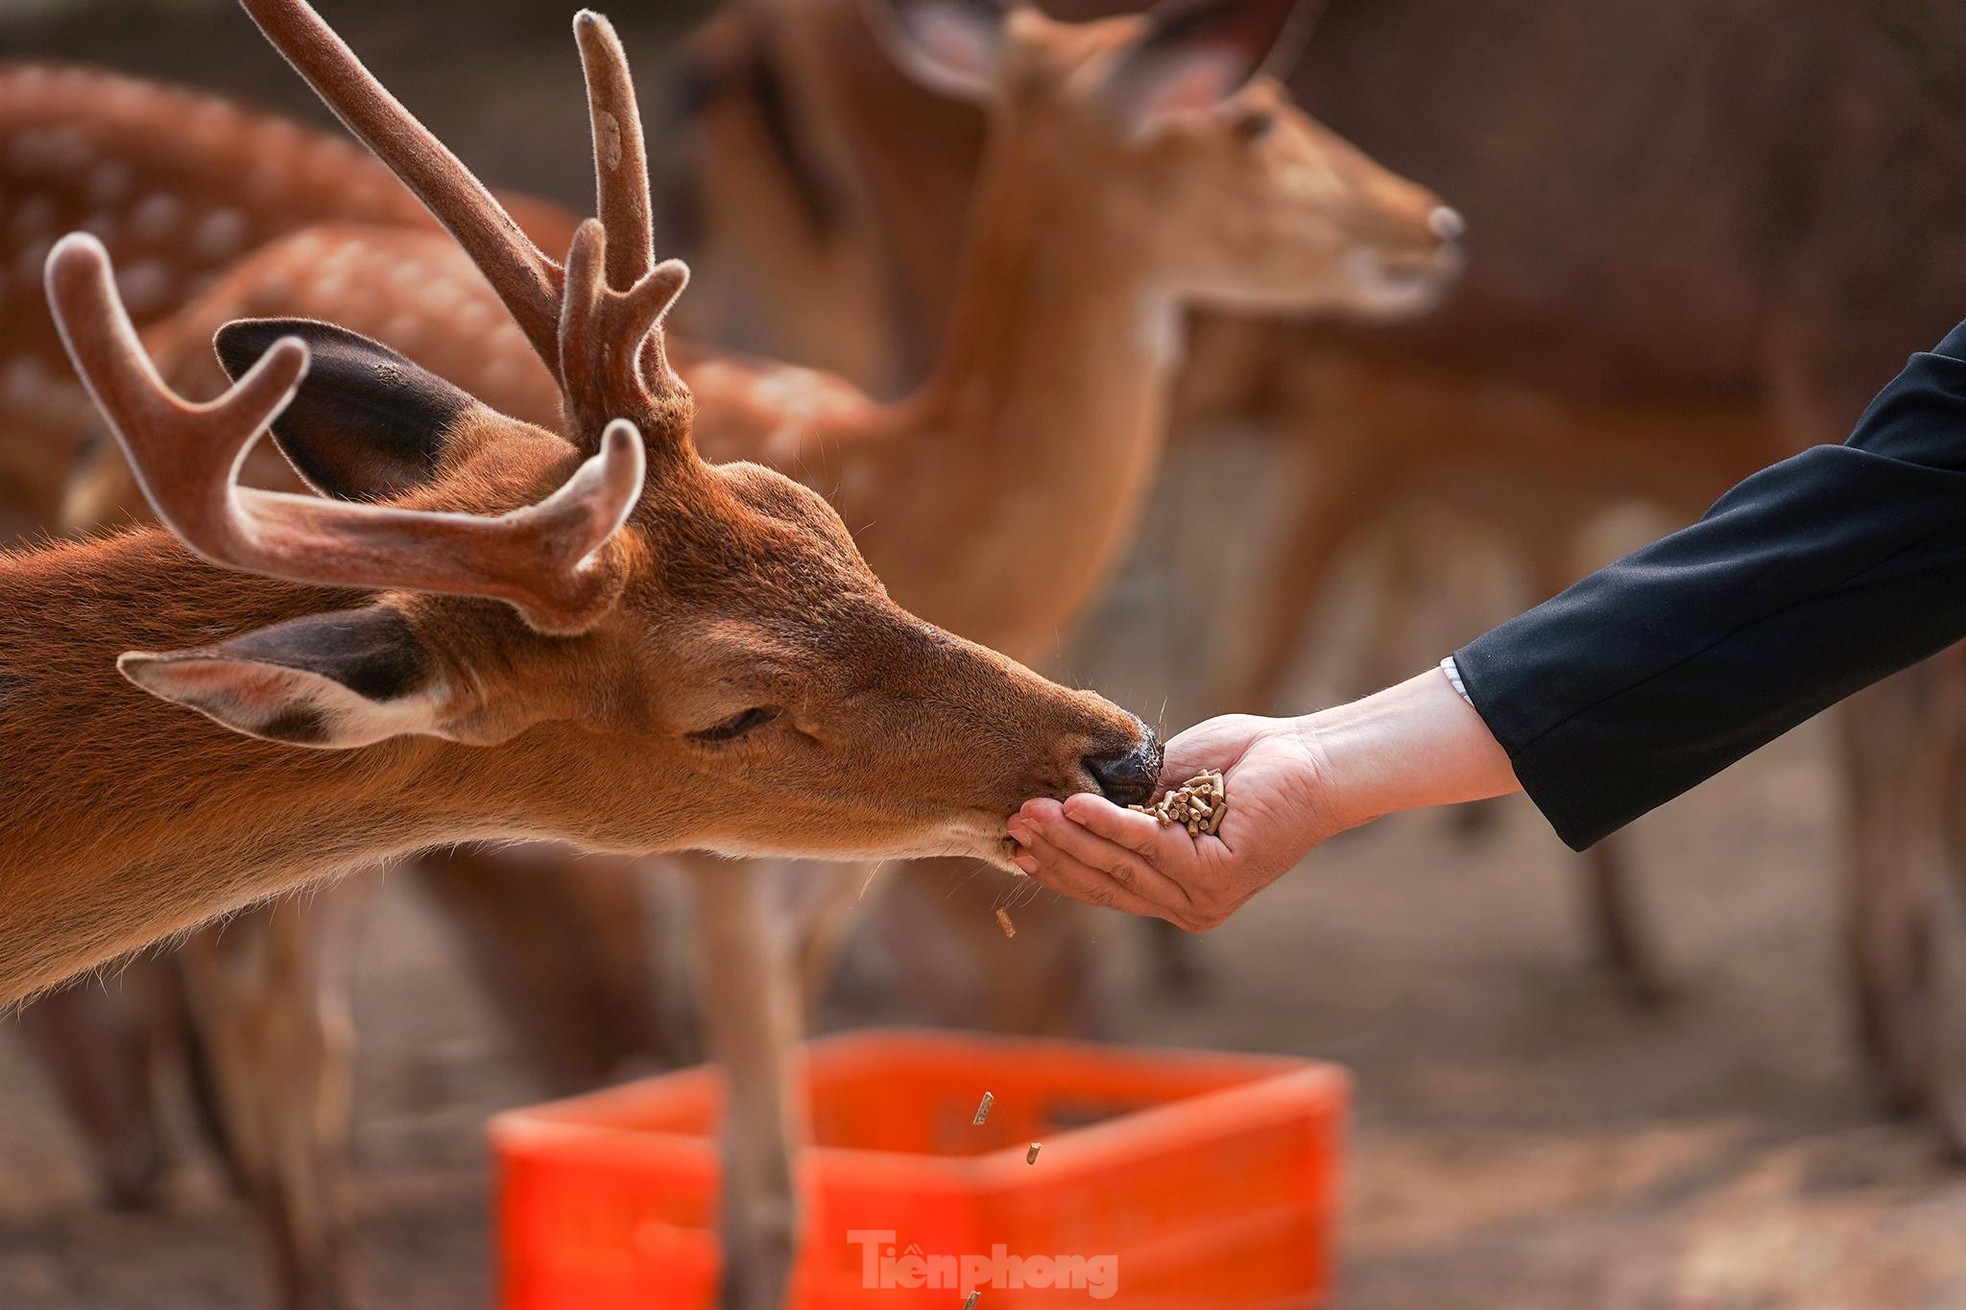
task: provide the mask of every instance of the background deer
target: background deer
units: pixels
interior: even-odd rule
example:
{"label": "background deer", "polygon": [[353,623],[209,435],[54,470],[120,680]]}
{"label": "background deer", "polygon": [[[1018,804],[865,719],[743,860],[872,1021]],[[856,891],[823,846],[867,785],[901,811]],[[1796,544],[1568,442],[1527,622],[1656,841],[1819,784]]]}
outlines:
{"label": "background deer", "polygon": [[[1689,517],[1739,476],[1809,441],[1835,438],[1902,354],[1939,338],[1966,302],[1942,252],[1966,197],[1935,169],[1955,114],[1933,55],[1963,35],[1951,13],[1814,11],[1802,31],[1792,9],[1739,11],[1720,23],[1702,6],[1522,5],[1488,23],[1438,0],[1333,1],[1292,83],[1313,111],[1389,162],[1439,182],[1483,238],[1466,287],[1425,326],[1364,335],[1320,329],[1224,338],[1181,412],[1264,416],[1294,436],[1301,499],[1253,615],[1266,617],[1251,677],[1219,698],[1251,705],[1282,678],[1333,562],[1388,508],[1417,493],[1505,526],[1545,592],[1570,573],[1567,526],[1636,494]],[[894,256],[884,280],[900,297],[884,336],[902,352],[929,338],[950,304],[953,271],[945,251],[978,157],[976,118],[882,75],[844,4],[787,2],[751,57],[776,67],[776,91],[807,130],[792,140],[808,173],[845,157],[856,167],[830,187],[862,201],[833,210],[833,223],[874,222],[865,240]],[[1883,1083],[1898,1105],[1958,1106],[1957,1064],[1917,1055],[1952,1042],[1961,1018],[1944,981],[1939,859],[1907,860],[1906,849],[1936,851],[1937,826],[1878,798],[1932,792],[1907,777],[1906,731],[1939,717],[1931,706],[1883,707],[1888,688],[1849,714],[1854,835],[1849,905],[1860,1016]],[[1592,917],[1640,994],[1658,991],[1657,952],[1631,917],[1614,844],[1594,854]],[[728,209],[704,238],[733,244],[705,269],[741,265],[745,238],[782,245],[784,225],[749,229]],[[1859,203],[1853,181],[1888,167],[1920,196],[1908,213]],[[749,81],[723,77],[712,112],[740,122],[765,113]],[[1091,0],[1060,8],[1077,15],[1109,10]],[[1958,1110],[1945,1109],[1948,1135],[1959,1141]]]}

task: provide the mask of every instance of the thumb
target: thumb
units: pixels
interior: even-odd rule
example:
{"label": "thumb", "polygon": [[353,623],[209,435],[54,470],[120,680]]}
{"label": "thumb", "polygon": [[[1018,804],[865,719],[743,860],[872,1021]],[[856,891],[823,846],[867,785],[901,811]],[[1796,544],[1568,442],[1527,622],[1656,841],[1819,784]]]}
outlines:
{"label": "thumb", "polygon": [[1202,722],[1177,735],[1166,743],[1161,778],[1166,785],[1178,785],[1206,769],[1227,773],[1245,754],[1255,733],[1254,725],[1264,722],[1251,716],[1229,715]]}

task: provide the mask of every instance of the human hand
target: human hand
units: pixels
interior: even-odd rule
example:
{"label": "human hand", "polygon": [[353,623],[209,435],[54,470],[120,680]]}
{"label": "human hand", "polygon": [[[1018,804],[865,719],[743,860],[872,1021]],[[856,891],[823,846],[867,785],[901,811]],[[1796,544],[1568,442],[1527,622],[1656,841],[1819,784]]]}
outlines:
{"label": "human hand", "polygon": [[1206,768],[1223,772],[1228,809],[1217,836],[1196,836],[1090,794],[1028,801],[1010,821],[1010,835],[1022,846],[1013,861],[1045,886],[1086,903],[1160,917],[1191,931],[1212,929],[1327,838],[1386,813],[1502,795],[1521,789],[1508,758],[1477,713],[1436,669],[1357,702],[1305,717],[1276,719],[1234,714],[1204,722],[1168,742],[1163,778],[1178,784]]}
{"label": "human hand", "polygon": [[1175,786],[1205,769],[1221,771],[1229,805],[1218,835],[1191,836],[1183,826],[1162,826],[1153,816],[1122,808],[1095,794],[1028,801],[1010,821],[1009,831],[1022,848],[1014,863],[1045,886],[1086,903],[1160,917],[1190,931],[1210,930],[1302,859],[1313,848],[1339,829],[1329,807],[1329,769],[1307,720],[1230,715],[1203,722],[1168,741],[1162,779]]}

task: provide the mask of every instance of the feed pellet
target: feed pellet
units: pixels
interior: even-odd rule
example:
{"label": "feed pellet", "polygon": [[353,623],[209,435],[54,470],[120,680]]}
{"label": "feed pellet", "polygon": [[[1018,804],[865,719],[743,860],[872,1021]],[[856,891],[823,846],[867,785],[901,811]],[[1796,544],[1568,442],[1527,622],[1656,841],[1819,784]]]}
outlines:
{"label": "feed pellet", "polygon": [[1162,826],[1179,825],[1185,827],[1191,836],[1216,835],[1227,812],[1228,802],[1223,775],[1216,771],[1203,771],[1179,786],[1168,791],[1152,804],[1128,806],[1133,810],[1154,816]]}

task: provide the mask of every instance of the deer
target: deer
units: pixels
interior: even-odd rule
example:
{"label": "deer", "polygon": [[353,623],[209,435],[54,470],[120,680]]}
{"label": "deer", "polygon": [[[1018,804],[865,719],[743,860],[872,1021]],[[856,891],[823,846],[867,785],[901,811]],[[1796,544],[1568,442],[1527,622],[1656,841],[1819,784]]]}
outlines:
{"label": "deer", "polygon": [[[100,499],[67,479],[90,405],[81,386],[61,364],[62,344],[37,289],[39,266],[63,229],[86,229],[115,249],[124,304],[137,324],[156,324],[209,290],[228,265],[271,238],[335,213],[353,221],[439,231],[433,218],[381,163],[339,138],[214,97],[90,69],[24,63],[0,68],[0,125],[10,246],[0,278],[0,423],[10,439],[0,447],[0,528],[20,539],[30,530],[103,531],[149,509],[123,461],[95,455],[93,468],[115,467],[120,495]],[[178,949],[124,964],[118,988],[67,987],[20,1008],[16,1026],[91,1152],[103,1200],[119,1210],[155,1206],[167,1159],[152,1089],[161,1074],[181,1074],[224,1166],[268,1234],[276,1301],[284,1305],[343,1304],[351,1298],[338,1200],[346,1131],[349,1027],[344,989],[351,928],[372,881],[347,877],[300,900],[255,905],[184,937]],[[550,1090],[587,1088],[630,1051],[665,1051],[671,1038],[619,960],[645,961],[650,947],[620,899],[633,891],[598,859],[567,862],[551,885],[525,888],[534,929],[524,936],[498,928],[513,896],[495,894],[516,872],[448,848],[418,861],[416,879],[444,908]],[[572,215],[527,197],[501,192],[501,201],[538,245],[565,250],[577,225]],[[480,399],[540,427],[558,424],[559,390],[550,377],[520,397],[493,380]],[[199,387],[216,396],[226,381],[208,345],[218,322],[196,344]],[[300,490],[281,457],[254,451],[251,471]],[[478,327],[497,331],[504,310],[493,299]],[[514,328],[510,347],[531,356]]]}
{"label": "deer", "polygon": [[[343,139],[279,116],[255,112],[222,98],[90,68],[34,63],[0,63],[0,136],[6,140],[8,262],[0,280],[0,402],[9,420],[8,440],[0,445],[0,480],[7,488],[0,533],[13,536],[60,521],[80,437],[95,412],[63,361],[61,344],[38,291],[42,265],[57,236],[73,228],[92,232],[118,256],[123,302],[139,328],[160,322],[206,291],[228,268],[269,241],[328,219],[436,231],[436,223],[384,166]],[[576,221],[558,207],[509,191],[497,196],[531,237],[547,249],[567,249]]]}
{"label": "deer", "polygon": [[[890,601],[824,499],[756,465],[706,465],[691,442],[692,400],[664,354],[661,319],[688,278],[680,262],[654,260],[641,146],[597,154],[599,218],[581,224],[563,266],[530,243],[498,201],[351,60],[337,83],[422,199],[478,265],[561,388],[565,437],[502,416],[369,340],[319,322],[242,322],[217,342],[237,381],[219,401],[192,405],[165,388],[140,348],[99,241],[72,233],[49,253],[47,296],[71,357],[166,527],[9,555],[0,640],[16,821],[0,846],[16,879],[0,913],[15,924],[0,955],[0,993],[13,1000],[214,915],[338,869],[451,840],[549,836],[606,851],[677,849],[872,857],[970,852],[1003,863],[1005,839],[989,817],[1029,792],[1099,785],[1091,770],[1140,772],[1153,751],[1135,716],[914,618]],[[585,11],[575,22],[599,137],[633,112],[610,28]],[[269,425],[283,451],[328,494],[301,496],[239,486],[242,452]],[[270,33],[334,51],[333,36],[305,6],[257,12]],[[349,422],[350,405],[384,417],[380,431]]]}
{"label": "deer", "polygon": [[[1158,435],[1156,395],[1171,367],[1167,329],[1182,295],[1227,294],[1244,301],[1387,312],[1422,308],[1454,265],[1451,237],[1433,196],[1381,172],[1306,120],[1264,84],[1245,84],[1277,34],[1278,13],[1257,25],[1231,10],[1207,25],[1137,20],[1082,32],[1026,15],[972,14],[977,51],[1021,70],[1022,79],[984,64],[955,68],[976,94],[1001,95],[1032,117],[1017,124],[1015,139],[1038,147],[1063,125],[1140,187],[1164,186],[1168,168],[1213,169],[1218,182],[1250,189],[1237,205],[1270,219],[1246,254],[1218,246],[1220,234],[1190,252],[1151,241],[1131,272],[1086,259],[1086,285],[1055,289],[1052,314],[1070,341],[1121,342],[1129,353],[1089,381],[1060,375],[1052,365],[1060,343],[1047,337],[1045,358],[1019,346],[1014,327],[1035,313],[1002,305],[1001,271],[1021,261],[1000,247],[1058,229],[1062,215],[1039,225],[1014,185],[1013,167],[1034,161],[1007,149],[998,207],[1010,214],[978,225],[998,232],[996,246],[975,247],[977,344],[955,351],[941,387],[892,406],[875,406],[836,382],[729,359],[681,361],[708,419],[717,414],[727,427],[748,428],[782,461],[820,482],[836,471],[841,497],[878,494],[913,515],[913,536],[895,532],[891,559],[905,569],[927,543],[944,574],[952,545],[950,472],[931,468],[922,452],[930,439],[973,463],[1002,450],[1006,430],[1048,468],[1059,463],[1066,441],[1098,435],[1101,446],[1074,454],[1075,477],[1046,479],[1047,495],[1097,515],[1052,516],[1073,533],[1092,535],[1046,553],[1023,541],[1004,569],[1052,575],[1061,552],[1073,560],[1070,578],[1058,578],[1061,609],[1081,602],[1122,540],[1147,477],[1087,479],[1107,452],[1150,461]],[[788,1149],[770,1145],[731,1169],[731,1191],[778,1192],[750,1210],[767,1214],[765,1242],[751,1242],[733,1225],[728,1271],[779,1270],[757,1281],[782,1285],[790,1249]],[[781,1123],[787,1007],[764,1003],[713,1021],[712,1029],[767,1029],[748,1066],[731,1056],[734,1084],[766,1088],[746,1116]],[[1154,76],[1149,91],[1192,75],[1209,72],[1195,105],[1158,105],[1144,90],[1132,111],[1147,118],[1172,113],[1173,128],[1144,147],[1128,142],[1129,120],[1102,99],[1118,77]],[[739,895],[728,872],[698,878],[708,924],[734,925],[713,960],[724,961],[772,955],[756,928],[742,925],[758,898]],[[961,623],[1021,626],[1007,634],[1026,646],[1048,641],[1051,620],[985,602]],[[345,120],[360,120],[338,100],[337,67],[310,48],[280,47]],[[1010,403],[1043,396],[1061,412],[1030,408],[1034,433],[1019,433],[996,412],[976,413],[975,397],[994,388]],[[374,237],[402,261],[421,248],[424,285],[441,273],[435,244],[417,233],[389,232]],[[705,989],[713,1003],[755,991],[756,974],[744,970]],[[926,58],[904,12],[894,35],[914,58]],[[788,416],[803,425],[809,451],[787,447]],[[995,527],[998,536],[1047,524],[1027,509],[1023,521]],[[769,1122],[761,1133],[737,1135],[743,1146],[778,1135]],[[718,450],[720,437],[699,428],[704,450]],[[1069,161],[1041,154],[1036,160],[1055,172]],[[280,36],[256,6],[248,5],[280,46]],[[1108,217],[1096,211],[1071,217],[1075,225]],[[1205,213],[1185,219],[1209,236]],[[269,247],[264,260],[276,268],[283,254]],[[1238,57],[1221,72],[1223,48]],[[1025,106],[998,84],[1025,93]]]}
{"label": "deer", "polygon": [[[269,1253],[274,1303],[287,1306],[344,1305],[356,1300],[343,1203],[353,1030],[347,997],[353,939],[377,880],[350,876],[300,897],[250,907],[184,937],[175,950],[124,966],[118,988],[70,987],[39,998],[19,1011],[17,1027],[92,1154],[102,1196],[115,1209],[154,1207],[168,1160],[153,1090],[163,1075],[181,1076],[228,1176],[249,1201]],[[614,860],[563,860],[552,876],[479,848],[455,847],[423,853],[407,866],[421,892],[433,897],[548,1092],[585,1090],[629,1058],[677,1061],[676,1035],[651,1002],[645,977],[652,951],[634,887]],[[71,533],[102,531],[147,508],[124,460],[104,457],[101,448],[69,490],[61,525]],[[201,324],[195,342],[171,341],[171,318],[145,337],[150,351],[181,349],[199,367],[165,370],[171,386],[216,395],[226,376],[206,344],[230,316]],[[479,398],[540,426],[557,423],[558,403],[551,384],[519,394],[493,376]]]}
{"label": "deer", "polygon": [[[693,44],[685,109],[704,163],[667,201],[704,240],[698,261],[713,277],[741,284],[743,269],[760,260],[833,287],[828,300],[858,310],[850,326],[831,321],[820,331],[803,317],[758,306],[742,312],[738,287],[708,298],[721,321],[816,358],[845,341],[904,378],[920,371],[953,307],[958,269],[947,255],[982,163],[982,130],[973,109],[897,77],[849,5],[828,0],[757,0],[731,9]],[[1174,431],[1191,435],[1214,428],[1227,416],[1254,418],[1298,437],[1286,476],[1298,486],[1261,597],[1248,606],[1259,624],[1246,665],[1218,681],[1209,706],[1275,706],[1336,562],[1413,491],[1400,472],[1411,460],[1397,446],[1413,434],[1380,421],[1336,452],[1323,417],[1329,410],[1314,380],[1334,372],[1328,361],[1291,354],[1241,322],[1206,321],[1174,405]],[[1644,1007],[1663,1003],[1671,994],[1631,885],[1620,838],[1586,852],[1587,920],[1600,958],[1625,995]],[[1590,513],[1591,497],[1554,497],[1546,490],[1459,509],[1502,522],[1537,595],[1555,594],[1574,576],[1567,543]],[[1159,932],[1166,970],[1181,972],[1181,938]],[[767,193],[803,200],[761,210],[736,201]],[[869,260],[877,264],[872,299],[852,279]],[[1381,600],[1388,610],[1417,603],[1394,593]],[[1779,458],[1780,447],[1761,443],[1766,458]],[[1108,12],[1113,6],[1081,5],[1079,11]]]}
{"label": "deer", "polygon": [[[1939,52],[1961,35],[1956,13],[1930,5],[1880,11],[1747,9],[1711,27],[1698,7],[1528,4],[1479,18],[1440,0],[1332,1],[1291,83],[1310,108],[1383,157],[1442,185],[1484,235],[1479,259],[1442,318],[1372,335],[1317,328],[1244,338],[1218,375],[1193,380],[1201,405],[1269,416],[1293,436],[1301,498],[1275,565],[1258,666],[1227,682],[1217,701],[1252,707],[1288,666],[1332,562],[1385,505],[1413,488],[1508,525],[1525,488],[1542,496],[1520,549],[1546,591],[1569,579],[1564,526],[1633,491],[1689,517],[1745,472],[1845,429],[1896,357],[1939,338],[1966,302],[1940,253],[1963,204],[1955,180],[1932,171],[1954,113]],[[1892,799],[1946,792],[1908,774],[1913,760],[1948,758],[1914,744],[1941,716],[1940,670],[1868,692],[1839,716],[1851,822],[1847,936],[1862,1046],[1888,1105],[1930,1115],[1955,1150],[1966,1138],[1966,1075],[1929,1055],[1966,1027],[1942,980],[1945,859],[1941,820]],[[901,301],[890,336],[917,351],[946,313],[952,282],[945,247],[977,158],[975,118],[886,79],[841,4],[781,5],[786,22],[760,50],[782,68],[776,87],[806,128],[801,168],[822,168],[849,141],[867,204],[838,212],[885,225],[861,238],[894,256],[882,275]],[[1589,888],[1603,954],[1623,959],[1634,995],[1658,992],[1657,949],[1625,910],[1632,896],[1615,849],[1599,853]],[[1848,178],[1875,175],[1887,160],[1922,201],[1912,215],[1854,204]],[[741,263],[746,226],[725,220],[703,235],[733,248],[706,263]],[[1079,16],[1110,11],[1104,0],[1061,6]],[[1366,406],[1394,402],[1398,420]]]}

